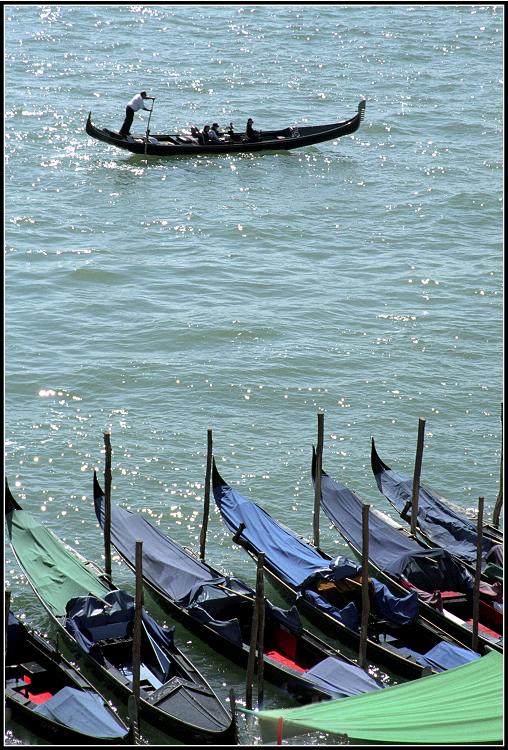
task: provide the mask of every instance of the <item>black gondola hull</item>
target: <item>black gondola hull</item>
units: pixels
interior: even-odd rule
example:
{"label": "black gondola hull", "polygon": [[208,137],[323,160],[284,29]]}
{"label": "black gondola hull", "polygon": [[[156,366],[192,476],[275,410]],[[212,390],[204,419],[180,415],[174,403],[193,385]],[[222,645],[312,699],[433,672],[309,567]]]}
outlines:
{"label": "black gondola hull", "polygon": [[[34,734],[48,739],[57,745],[82,745],[122,744],[127,742],[129,737],[128,730],[113,709],[77,668],[72,664],[47,640],[32,632],[20,621],[10,613],[7,629],[7,651],[5,659],[5,706],[19,723],[31,729]],[[88,701],[93,701],[94,714],[100,713],[100,721],[91,720],[85,728],[79,721],[79,709],[74,713],[68,708],[62,712],[62,706],[75,704],[76,699],[81,706],[90,708]],[[44,712],[39,709],[53,704],[56,699],[59,708]],[[65,688],[68,694],[63,698]]]}
{"label": "black gondola hull", "polygon": [[248,141],[244,134],[238,134],[239,141],[229,141],[215,145],[177,142],[181,137],[177,135],[157,134],[150,136],[135,136],[125,137],[106,128],[101,129],[93,125],[90,111],[85,126],[86,134],[95,139],[137,155],[161,157],[253,153],[268,151],[292,150],[339,138],[353,133],[359,128],[364,116],[365,100],[359,102],[357,114],[349,120],[322,126],[304,126],[292,130],[288,128],[274,131],[265,131],[259,141]]}

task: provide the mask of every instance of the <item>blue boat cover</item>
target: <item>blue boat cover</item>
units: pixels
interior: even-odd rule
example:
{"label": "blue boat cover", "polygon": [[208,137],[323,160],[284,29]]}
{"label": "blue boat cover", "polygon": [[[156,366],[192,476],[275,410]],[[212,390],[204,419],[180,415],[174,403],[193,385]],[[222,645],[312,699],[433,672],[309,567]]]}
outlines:
{"label": "blue boat cover", "polygon": [[310,681],[332,693],[334,698],[348,697],[352,695],[358,695],[385,687],[376,681],[365,671],[357,665],[348,663],[333,657],[328,657],[306,672],[306,676]]}
{"label": "blue boat cover", "polygon": [[[118,738],[119,742],[126,736],[126,728],[104,704],[102,698],[96,693],[91,690],[81,690],[67,686],[60,690],[48,700],[34,708],[34,712],[41,714],[48,718],[87,736],[95,738]],[[11,611],[9,611],[8,622],[6,665],[18,663],[22,659],[23,649],[26,649],[27,632],[26,628]]]}
{"label": "blue boat cover", "polygon": [[481,658],[479,654],[469,649],[461,647],[450,642],[441,641],[429,650],[422,659],[437,672],[456,667],[475,660]]}
{"label": "blue boat cover", "polygon": [[[180,545],[155,527],[139,513],[134,513],[111,502],[111,541],[123,557],[133,566],[135,562],[135,547],[137,539],[143,542],[143,576],[172,600],[185,607],[202,594],[202,587],[208,585],[225,584],[229,587],[234,586],[239,593],[252,593],[251,589],[240,582],[219,574]],[[95,512],[102,528],[104,525],[104,497],[95,496]]]}
{"label": "blue boat cover", "polygon": [[[304,597],[318,605],[352,629],[358,630],[360,625],[360,613],[353,601],[339,610],[313,590],[319,580],[338,582],[347,577],[357,578],[361,576],[361,567],[356,563],[341,555],[330,561],[327,571],[322,570],[307,579],[302,586],[302,590]],[[404,596],[395,596],[385,585],[375,578],[371,578],[373,610],[395,623],[406,625],[412,622],[419,614],[418,592],[410,592]]]}
{"label": "blue boat cover", "polygon": [[[139,513],[133,513],[111,502],[111,538],[114,545],[125,559],[134,565],[136,540],[143,541],[142,551],[143,577],[177,605],[186,608],[189,614],[238,646],[242,646],[244,641],[237,616],[244,596],[255,597],[254,590],[235,577],[223,575],[195,557],[191,552],[157,529]],[[265,600],[265,606],[271,616],[282,622],[292,633],[299,634],[303,629],[297,609],[284,610]],[[104,525],[104,497],[95,493],[95,511],[100,524]]]}
{"label": "blue boat cover", "polygon": [[[123,590],[111,590],[102,599],[92,595],[85,597],[76,597],[68,601],[65,626],[69,633],[73,636],[85,653],[89,653],[101,663],[103,659],[100,649],[95,646],[101,640],[127,637],[132,634],[134,618],[134,598]],[[143,608],[142,613],[142,623],[158,659],[154,668],[155,676],[163,683],[168,679],[170,662],[160,649],[164,648],[170,650],[174,649],[174,626],[170,628],[161,627]]]}
{"label": "blue boat cover", "polygon": [[69,687],[64,687],[50,699],[34,708],[35,712],[87,736],[95,738],[120,739],[124,737],[126,731],[124,726],[116,720],[115,716],[106,709],[101,698],[95,693],[85,692]]}
{"label": "blue boat cover", "polygon": [[[437,548],[433,549],[424,548],[415,540],[374,513],[369,513],[369,558],[378,569],[397,579],[405,578],[422,591],[449,590],[466,592],[472,589],[473,581],[472,577],[464,567],[445,550]],[[326,474],[321,475],[321,508],[346,541],[361,552],[362,548],[362,500],[357,494]]]}
{"label": "blue boat cover", "polygon": [[319,571],[328,568],[328,560],[295,533],[275,520],[257,504],[247,499],[227,484],[215,485],[213,490],[215,501],[228,528],[235,533],[242,522],[246,525],[241,537],[257,552],[264,552],[266,560],[270,562],[270,566],[284,582],[296,589],[300,588],[304,581]]}
{"label": "blue boat cover", "polygon": [[[259,506],[246,498],[228,485],[214,483],[214,495],[216,503],[226,524],[231,531],[236,532],[242,522],[246,525],[241,535],[256,553],[264,552],[267,566],[277,574],[279,578],[314,604],[351,628],[356,629],[358,614],[353,603],[349,604],[342,610],[338,610],[327,602],[322,596],[308,589],[319,579],[337,581],[350,575],[352,571],[359,571],[358,565],[342,556],[334,560],[324,557],[312,546],[289,529],[278,522]],[[378,614],[400,624],[411,622],[418,614],[417,594],[413,591],[404,597],[396,597],[380,582],[372,579],[375,590],[375,604]]]}
{"label": "blue boat cover", "polygon": [[[418,501],[418,512],[417,516],[418,524],[422,532],[436,545],[447,550],[460,559],[476,565],[477,547],[477,532],[476,525],[466,517],[456,512],[435,493],[430,488],[420,485]],[[393,470],[384,468],[374,475],[379,489],[394,506],[401,516],[407,520],[403,514],[406,507],[410,508],[413,488],[413,478],[409,476]],[[487,555],[494,543],[491,539],[484,535],[482,542],[482,559]]]}

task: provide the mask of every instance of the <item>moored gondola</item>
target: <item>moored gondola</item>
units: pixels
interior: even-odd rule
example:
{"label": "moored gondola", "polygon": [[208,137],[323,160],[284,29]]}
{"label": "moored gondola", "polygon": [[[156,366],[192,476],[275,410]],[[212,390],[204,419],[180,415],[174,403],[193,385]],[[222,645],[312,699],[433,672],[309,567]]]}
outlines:
{"label": "moored gondola", "polygon": [[187,134],[147,134],[123,136],[107,128],[98,128],[93,123],[89,112],[85,127],[86,132],[90,137],[134,154],[160,157],[232,154],[279,150],[290,150],[337,139],[355,132],[359,127],[364,117],[365,107],[365,98],[359,101],[357,113],[350,119],[326,125],[290,127],[274,130],[262,131],[258,140],[248,140],[246,133],[236,133],[232,136],[225,136],[223,141],[219,143],[200,144],[198,140]]}
{"label": "moored gondola", "polygon": [[[254,558],[262,551],[265,555],[265,568],[272,582],[283,596],[296,604],[308,618],[327,634],[355,648],[359,648],[362,601],[361,593],[361,571],[355,563],[342,556],[333,559],[278,522],[259,506],[243,496],[224,481],[213,462],[212,482],[215,501],[225,524],[234,535],[233,540],[240,545]],[[369,596],[371,603],[371,620],[367,642],[367,659],[408,679],[450,667],[447,654],[449,644],[457,654],[465,651],[440,629],[419,616],[418,598],[416,593],[406,593],[403,597],[393,595],[384,584],[373,578],[369,580]],[[469,655],[461,653],[466,661]]]}
{"label": "moored gondola", "polygon": [[130,739],[128,729],[112,707],[81,673],[75,665],[70,662],[45,638],[29,629],[26,623],[9,611],[6,627],[7,647],[4,664],[5,674],[5,706],[19,722],[37,735],[59,745],[77,745],[124,744]]}
{"label": "moored gondola", "polygon": [[[475,523],[464,514],[454,508],[428,486],[420,484],[418,496],[417,530],[423,540],[430,546],[444,548],[464,564],[474,574],[477,552],[477,529]],[[409,523],[411,519],[413,477],[392,469],[382,461],[377,452],[373,437],[371,447],[371,465],[378,488],[396,510],[404,521]],[[493,577],[489,570],[493,571],[502,558],[503,531],[489,524],[484,524],[482,544],[482,569],[486,578]]]}
{"label": "moored gondola", "polygon": [[[223,575],[148,522],[140,513],[133,513],[111,502],[111,541],[127,564],[133,569],[135,564],[135,544],[137,540],[143,541],[143,555],[142,568],[144,582],[184,625],[225,657],[242,666],[247,665],[256,593],[238,578]],[[288,692],[301,703],[344,697],[377,689],[383,686],[351,660],[303,628],[297,609],[284,610],[265,599],[263,654],[265,678]],[[100,524],[104,526],[105,498],[94,471],[94,497],[96,514]]]}
{"label": "moored gondola", "polygon": [[[439,627],[464,646],[470,647],[472,643],[473,589],[473,578],[460,562],[446,551],[438,547],[430,549],[407,534],[404,530],[376,508],[371,508],[369,522],[369,563],[376,576],[390,587],[394,593],[401,595],[410,590],[416,591],[420,600],[421,615]],[[361,559],[363,538],[362,521],[362,498],[322,470],[321,477],[321,507],[327,516],[357,557]],[[497,593],[489,584],[483,585],[480,613],[479,651],[484,654],[490,649],[502,651],[502,624],[500,630],[493,603]],[[313,479],[315,474],[316,464],[314,452],[312,467]]]}
{"label": "moored gondola", "polygon": [[[95,565],[81,556],[18,504],[6,486],[5,514],[9,539],[14,555],[38,598],[73,650],[101,680],[105,680],[126,702],[133,694],[133,648],[134,598],[126,592],[115,588]],[[174,628],[162,627],[143,607],[141,616],[140,719],[163,728],[164,732],[189,744],[234,744],[236,740],[232,717],[206,680],[175,643]]]}

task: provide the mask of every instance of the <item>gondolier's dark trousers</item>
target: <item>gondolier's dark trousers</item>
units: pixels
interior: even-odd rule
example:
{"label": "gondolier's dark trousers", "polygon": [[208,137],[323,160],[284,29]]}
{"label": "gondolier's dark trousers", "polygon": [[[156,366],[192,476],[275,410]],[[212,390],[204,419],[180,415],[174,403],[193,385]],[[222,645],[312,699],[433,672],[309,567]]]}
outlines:
{"label": "gondolier's dark trousers", "polygon": [[122,135],[128,135],[130,131],[130,128],[132,124],[134,116],[134,111],[131,107],[127,105],[126,108],[126,113],[124,122],[119,132],[121,136]]}

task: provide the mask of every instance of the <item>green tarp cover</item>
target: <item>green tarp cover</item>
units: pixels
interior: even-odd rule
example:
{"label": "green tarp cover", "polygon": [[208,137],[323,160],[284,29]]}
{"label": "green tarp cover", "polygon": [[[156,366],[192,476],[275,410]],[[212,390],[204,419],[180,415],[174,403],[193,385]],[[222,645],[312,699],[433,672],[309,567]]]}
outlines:
{"label": "green tarp cover", "polygon": [[11,545],[22,568],[41,598],[46,602],[55,616],[65,616],[65,605],[74,596],[85,596],[90,593],[103,597],[110,589],[77,559],[51,531],[41,524],[28,511],[14,510],[6,518]]}
{"label": "green tarp cover", "polygon": [[283,718],[282,737],[312,731],[319,731],[345,735],[353,742],[404,744],[480,744],[503,743],[503,656],[497,652],[492,652],[475,661],[447,671],[371,693],[295,708],[251,712],[260,720],[262,729],[270,728],[275,738],[279,718]]}

